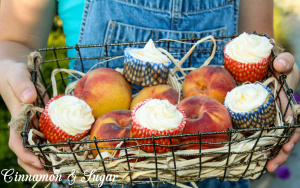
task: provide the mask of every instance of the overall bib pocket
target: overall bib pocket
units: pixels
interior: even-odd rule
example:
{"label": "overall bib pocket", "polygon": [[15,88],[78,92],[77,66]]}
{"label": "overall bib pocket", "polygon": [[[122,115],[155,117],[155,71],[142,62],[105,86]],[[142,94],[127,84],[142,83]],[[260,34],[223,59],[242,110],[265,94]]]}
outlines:
{"label": "overall bib pocket", "polygon": [[[154,1],[148,0],[86,0],[78,44],[81,45],[104,44],[112,44],[126,42],[145,42],[152,38],[155,41],[162,39],[175,39],[173,40],[192,38],[201,38],[209,35],[216,36],[228,36],[237,33],[238,8],[239,4],[239,0],[203,0],[199,1],[175,0],[166,1],[158,0]],[[124,47],[112,46],[108,46],[108,48],[102,47],[91,49],[81,49],[81,56],[90,58],[84,59],[84,67],[85,71],[92,68],[107,67],[105,63],[92,67],[99,62],[94,58],[124,55]],[[162,47],[172,53],[182,53],[174,56],[179,59],[193,44],[184,44],[176,42],[170,42],[169,45],[157,43],[157,47]],[[204,55],[198,56],[192,53],[191,63],[185,62],[183,67],[191,66],[198,67],[209,57],[209,53],[200,53]],[[108,67],[113,68],[123,68],[123,60],[120,58],[109,63]],[[223,65],[223,54],[218,52],[217,53],[211,64]],[[198,46],[195,50],[210,51],[212,43],[208,42]],[[227,41],[217,41],[217,51],[222,50]],[[80,63],[77,59],[75,63],[75,70],[81,70]],[[190,43],[195,41],[186,41]],[[143,47],[144,45],[138,46]]]}
{"label": "overall bib pocket", "polygon": [[[177,31],[156,29],[152,29],[130,25],[110,20],[107,29],[105,36],[104,43],[108,44],[123,43],[141,42],[145,42],[151,39],[154,41],[169,39],[176,40],[181,39],[185,39],[202,38],[209,35],[216,36],[226,35],[226,28],[220,28],[212,30],[198,32],[188,31]],[[174,41],[170,41],[169,44],[165,42],[163,43],[156,43],[156,47],[160,47],[165,49],[169,51],[176,59],[181,59],[185,54],[192,46],[191,41],[187,41],[187,43],[181,43]],[[210,52],[204,53],[196,53],[191,55],[191,65],[189,65],[189,61],[187,59],[182,66],[187,67],[191,66],[194,67],[198,67],[210,56]],[[101,53],[101,58],[106,56],[111,57],[116,56],[120,56],[124,55],[124,51],[127,46],[121,45],[123,46],[108,46],[107,49],[102,48]],[[210,51],[213,43],[209,41],[198,45],[195,50],[196,51]],[[222,52],[217,52],[214,58],[211,63],[215,65],[223,65],[223,56],[224,56]],[[109,62],[109,67],[112,68],[123,67],[123,58],[118,58],[120,59],[113,60]],[[227,41],[223,40],[217,40],[217,51],[222,51]],[[136,48],[143,48],[146,44],[135,45],[127,45]],[[107,64],[103,64],[98,66],[101,67]]]}

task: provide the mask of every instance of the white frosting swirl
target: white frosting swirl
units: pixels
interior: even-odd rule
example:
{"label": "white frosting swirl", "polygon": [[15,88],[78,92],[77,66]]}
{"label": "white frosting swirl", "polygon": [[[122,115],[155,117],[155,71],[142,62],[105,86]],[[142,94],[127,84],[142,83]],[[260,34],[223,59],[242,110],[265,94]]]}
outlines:
{"label": "white frosting swirl", "polygon": [[161,52],[156,48],[154,43],[152,39],[150,39],[147,43],[144,48],[135,48],[129,51],[130,54],[135,58],[145,62],[154,63],[167,63],[170,61],[168,57]]}
{"label": "white frosting swirl", "polygon": [[230,58],[239,62],[244,63],[256,63],[269,56],[273,47],[273,46],[266,37],[253,34],[250,34],[244,33],[234,39],[226,45],[225,53],[229,55]]}
{"label": "white frosting swirl", "polygon": [[183,114],[173,105],[167,100],[152,99],[142,106],[136,111],[135,116],[139,124],[144,127],[160,131],[168,130],[176,128],[182,123],[183,119]]}
{"label": "white frosting swirl", "polygon": [[267,89],[266,89],[261,85],[256,83],[253,84],[246,84],[235,88],[229,92],[227,94],[225,98],[225,107],[226,107],[232,111],[237,113],[242,112],[248,112],[261,106],[266,100],[269,95],[269,93]]}
{"label": "white frosting swirl", "polygon": [[63,96],[51,102],[49,105],[48,113],[53,123],[67,133],[73,136],[77,134],[81,134],[90,129],[95,120],[93,115],[92,114],[92,110],[88,104],[82,100],[76,97],[72,96]]}

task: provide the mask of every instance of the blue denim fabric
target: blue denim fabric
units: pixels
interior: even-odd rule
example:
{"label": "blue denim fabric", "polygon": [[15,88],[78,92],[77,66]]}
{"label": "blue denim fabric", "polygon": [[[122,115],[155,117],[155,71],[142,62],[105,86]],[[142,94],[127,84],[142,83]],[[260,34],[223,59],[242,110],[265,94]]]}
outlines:
{"label": "blue denim fabric", "polygon": [[[81,29],[78,43],[81,45],[131,42],[147,41],[152,38],[155,41],[161,39],[172,39],[197,38],[212,35],[218,36],[231,35],[237,32],[238,10],[239,4],[239,0],[156,0],[86,0],[83,16]],[[81,55],[84,57],[99,57],[124,55],[124,48],[128,46],[113,46],[108,48],[108,55],[105,48],[92,48],[81,49]],[[169,51],[178,53],[187,51],[192,46],[189,44],[183,44],[175,42],[171,42]],[[209,57],[209,53],[194,54],[192,56],[192,67],[198,67]],[[222,52],[217,52],[211,64],[222,65],[224,61]],[[123,59],[118,59],[109,62],[109,68],[123,67]],[[94,64],[99,62],[99,60],[84,60],[84,66],[85,72],[91,68]],[[212,42],[206,42],[197,46],[196,50],[210,50]],[[227,40],[217,41],[217,50],[223,50]],[[81,71],[81,66],[79,61],[75,61],[75,69]],[[167,48],[167,43],[161,43],[156,46]],[[188,67],[188,61],[186,61],[182,67]],[[179,59],[184,55],[176,55],[175,58]],[[137,45],[131,47],[142,47],[145,45]],[[97,67],[103,67],[107,64],[102,64]]]}
{"label": "blue denim fabric", "polygon": [[[247,188],[250,186],[250,182],[249,180],[229,181],[220,182],[219,180],[215,179],[206,179],[206,180],[198,182],[199,183],[195,182],[198,187],[201,188]],[[140,185],[129,186],[131,185],[126,185],[112,186],[112,188],[156,188],[156,184],[155,183],[152,187],[152,184],[138,184]],[[159,186],[161,188],[177,188],[179,187],[172,184],[166,183],[160,183]],[[53,183],[51,187],[52,188],[60,188],[59,184]],[[63,180],[63,183],[66,185],[64,186],[68,186],[68,180]],[[184,185],[191,187],[193,187],[191,183],[184,183]],[[104,188],[111,188],[108,186],[101,186]]]}

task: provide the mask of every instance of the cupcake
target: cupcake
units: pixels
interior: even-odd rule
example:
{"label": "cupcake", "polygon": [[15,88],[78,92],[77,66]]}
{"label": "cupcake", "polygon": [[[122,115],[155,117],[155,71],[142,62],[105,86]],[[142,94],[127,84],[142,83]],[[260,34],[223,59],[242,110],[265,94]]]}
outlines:
{"label": "cupcake", "polygon": [[245,84],[241,86],[235,88],[227,93],[225,100],[225,106],[228,110],[232,118],[233,128],[237,129],[250,128],[254,128],[267,127],[272,126],[275,121],[276,115],[276,108],[273,94],[271,89],[259,83],[251,83],[249,84]]}
{"label": "cupcake", "polygon": [[92,114],[92,110],[87,103],[80,99],[76,97],[67,95],[58,95],[49,100],[39,120],[39,126],[40,130],[44,135],[47,140],[52,143],[65,142],[69,139],[72,141],[79,141],[90,131],[91,127],[95,120]]}
{"label": "cupcake", "polygon": [[253,83],[262,79],[266,76],[268,68],[269,62],[270,57],[273,46],[269,41],[269,39],[263,36],[259,36],[254,34],[243,33],[237,37],[227,43],[224,50],[224,56],[225,60],[224,65],[227,70],[231,73],[236,81],[240,82],[244,82],[249,81]]}
{"label": "cupcake", "polygon": [[124,69],[123,74],[127,81],[131,82],[131,83],[143,86],[150,86],[167,83],[169,70],[170,70],[171,60],[165,55],[158,50],[155,46],[152,40],[150,39],[144,48],[126,48],[124,52]]}
{"label": "cupcake", "polygon": [[[134,107],[131,114],[132,118],[132,123],[131,137],[149,137],[154,136],[175,135],[182,134],[186,123],[186,117],[182,109],[173,105],[167,100],[151,99],[147,99],[136,105]],[[140,148],[145,151],[150,152],[154,151],[152,139],[145,140],[137,140],[139,144],[152,144],[148,146],[141,146]],[[170,138],[160,138],[155,140],[155,144],[170,145]],[[171,150],[171,147],[159,146],[155,145],[155,149],[157,153],[161,153],[166,152]],[[177,145],[180,141],[180,137],[172,138],[172,145]]]}

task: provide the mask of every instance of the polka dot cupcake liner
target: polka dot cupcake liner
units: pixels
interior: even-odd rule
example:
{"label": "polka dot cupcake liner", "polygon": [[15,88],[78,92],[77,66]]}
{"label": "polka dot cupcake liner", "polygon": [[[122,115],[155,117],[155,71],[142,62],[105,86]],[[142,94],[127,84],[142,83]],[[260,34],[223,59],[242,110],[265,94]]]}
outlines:
{"label": "polka dot cupcake liner", "polygon": [[224,54],[224,66],[231,74],[236,81],[241,82],[246,82],[248,81],[254,83],[254,82],[262,80],[266,75],[268,70],[269,62],[271,54],[267,57],[256,63],[244,63],[231,59],[227,53],[225,53],[226,46],[225,45]]}
{"label": "polka dot cupcake liner", "polygon": [[[40,131],[44,134],[45,138],[51,143],[54,143],[67,142],[69,138],[71,142],[72,141],[78,141],[82,139],[85,135],[87,135],[90,130],[88,130],[80,134],[72,135],[69,134],[64,131],[53,123],[48,112],[50,103],[59,98],[64,96],[66,95],[58,95],[49,100],[39,120],[39,127]],[[64,145],[67,146],[69,145]]]}
{"label": "polka dot cupcake liner", "polygon": [[[147,137],[158,136],[162,136],[175,135],[182,134],[186,124],[186,116],[182,109],[181,108],[177,106],[176,108],[183,114],[183,120],[182,122],[177,128],[163,131],[155,130],[144,127],[140,125],[135,116],[136,111],[142,106],[150,100],[153,100],[151,99],[147,99],[143,101],[134,106],[132,111],[131,113],[132,119],[133,125],[132,123],[131,137]],[[143,140],[138,140],[136,141],[140,144],[152,144],[148,146],[141,146],[140,148],[145,151],[148,152],[154,152],[153,144],[152,139],[145,139]],[[162,153],[170,151],[172,149],[171,147],[159,146],[155,145],[155,149],[157,153]],[[158,139],[155,139],[155,144],[170,145],[170,139],[168,138],[162,138]],[[176,138],[172,138],[172,145],[176,145],[180,143],[181,137],[174,137]]]}
{"label": "polka dot cupcake liner", "polygon": [[139,60],[130,55],[129,51],[135,48],[126,48],[124,52],[124,69],[123,74],[126,80],[131,83],[143,86],[152,86],[162,84],[166,84],[168,80],[168,74],[170,69],[171,63],[171,61],[167,63],[152,63]]}
{"label": "polka dot cupcake liner", "polygon": [[249,112],[239,112],[241,113],[234,112],[227,108],[231,116],[232,121],[234,130],[235,129],[258,128],[265,127],[269,127],[273,125],[276,119],[276,106],[275,102],[274,97],[270,88],[263,86],[264,88],[268,90],[269,94],[269,95],[268,99],[264,102],[264,104],[257,108]]}

